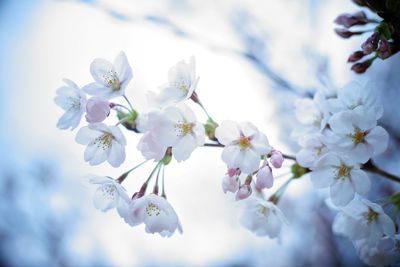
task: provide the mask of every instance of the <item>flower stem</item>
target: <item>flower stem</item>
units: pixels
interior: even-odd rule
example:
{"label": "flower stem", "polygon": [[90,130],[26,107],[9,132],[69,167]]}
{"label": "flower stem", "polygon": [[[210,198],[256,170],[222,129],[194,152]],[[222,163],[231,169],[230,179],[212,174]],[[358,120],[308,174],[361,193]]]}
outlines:
{"label": "flower stem", "polygon": [[158,195],[158,183],[160,171],[161,169],[164,165],[162,164],[158,169],[156,177],[156,181],[153,189],[153,193],[157,195]]}
{"label": "flower stem", "polygon": [[131,112],[135,111],[134,110],[133,106],[129,100],[124,93],[123,97],[126,101],[130,107],[131,108]]}
{"label": "flower stem", "polygon": [[129,112],[132,112],[129,108],[124,105],[115,103],[114,102],[112,108],[116,107],[120,107],[125,109]]}
{"label": "flower stem", "polygon": [[129,173],[138,168],[150,160],[146,160],[141,163],[135,166],[121,175],[120,177],[116,179],[118,183],[122,183],[127,177],[129,174]]}
{"label": "flower stem", "polygon": [[167,165],[163,165],[162,172],[162,192],[161,197],[165,198],[166,200],[165,188],[164,184],[165,176],[165,166]]}
{"label": "flower stem", "polygon": [[285,183],[281,185],[278,189],[269,199],[269,201],[274,202],[272,203],[277,204],[279,201],[281,197],[285,191],[287,187],[293,179],[293,177],[290,177]]}
{"label": "flower stem", "polygon": [[389,173],[379,168],[370,161],[368,161],[365,165],[364,163],[363,169],[366,171],[377,174],[390,180],[400,183],[400,177]]}

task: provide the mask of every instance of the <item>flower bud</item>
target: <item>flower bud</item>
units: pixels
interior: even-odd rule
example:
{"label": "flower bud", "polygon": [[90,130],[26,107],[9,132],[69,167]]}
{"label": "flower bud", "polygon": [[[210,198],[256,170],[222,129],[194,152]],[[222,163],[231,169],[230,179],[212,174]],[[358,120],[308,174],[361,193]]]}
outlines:
{"label": "flower bud", "polygon": [[251,195],[252,191],[251,186],[248,184],[244,184],[244,185],[240,187],[236,194],[236,200],[241,200],[245,199]]}
{"label": "flower bud", "polygon": [[385,59],[389,57],[391,54],[391,49],[390,44],[387,40],[387,39],[383,37],[380,41],[379,44],[378,51],[378,55],[381,59]]}
{"label": "flower bud", "polygon": [[370,66],[372,62],[371,60],[367,60],[365,61],[360,63],[356,63],[352,65],[351,70],[359,74],[364,73]]}
{"label": "flower bud", "polygon": [[363,58],[364,56],[364,55],[363,51],[356,51],[352,53],[349,57],[347,61],[348,62],[355,62]]}
{"label": "flower bud", "polygon": [[228,175],[231,177],[235,176],[238,172],[238,168],[229,168],[228,171]]}
{"label": "flower bud", "polygon": [[239,187],[239,182],[237,178],[237,176],[232,176],[226,175],[223,179],[222,184],[222,188],[224,193],[229,192],[235,193],[238,191]]}
{"label": "flower bud", "polygon": [[215,131],[218,126],[218,124],[211,119],[208,119],[206,123],[207,124],[204,124],[205,131],[208,138],[213,141],[217,141],[216,137],[215,136]]}
{"label": "flower bud", "polygon": [[265,166],[259,170],[257,174],[256,187],[257,190],[261,190],[265,188],[271,188],[273,185],[273,177],[271,168],[269,166]]}
{"label": "flower bud", "polygon": [[378,42],[380,37],[378,33],[376,32],[374,32],[361,46],[361,47],[363,51],[364,55],[366,55],[370,54],[377,49]]}
{"label": "flower bud", "polygon": [[364,12],[363,11],[359,11],[359,12],[352,14],[342,14],[337,17],[334,22],[339,25],[341,25],[345,27],[345,28],[349,28],[355,25],[365,25],[368,21],[368,20]]}
{"label": "flower bud", "polygon": [[282,164],[284,160],[282,153],[278,151],[274,150],[273,150],[270,158],[270,162],[273,166],[273,167],[277,168],[281,168]]}
{"label": "flower bud", "polygon": [[349,38],[354,35],[359,35],[365,32],[359,32],[361,31],[356,32],[352,32],[346,29],[338,28],[335,29],[336,35],[337,33],[340,37],[348,39]]}
{"label": "flower bud", "polygon": [[86,108],[86,112],[87,112],[86,116],[86,120],[90,123],[102,122],[109,115],[110,111],[110,103],[106,100],[97,97],[93,97],[87,101]]}

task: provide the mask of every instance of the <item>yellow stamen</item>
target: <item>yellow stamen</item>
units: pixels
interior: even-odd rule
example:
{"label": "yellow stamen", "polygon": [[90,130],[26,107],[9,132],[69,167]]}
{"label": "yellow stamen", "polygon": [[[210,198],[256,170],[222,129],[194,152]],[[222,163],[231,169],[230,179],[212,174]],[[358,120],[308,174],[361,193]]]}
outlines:
{"label": "yellow stamen", "polygon": [[353,141],[355,145],[362,143],[364,140],[364,133],[361,129],[357,128],[353,131],[355,132],[351,135]]}
{"label": "yellow stamen", "polygon": [[238,144],[241,149],[246,149],[250,147],[251,145],[249,138],[244,136],[241,136],[238,141]]}

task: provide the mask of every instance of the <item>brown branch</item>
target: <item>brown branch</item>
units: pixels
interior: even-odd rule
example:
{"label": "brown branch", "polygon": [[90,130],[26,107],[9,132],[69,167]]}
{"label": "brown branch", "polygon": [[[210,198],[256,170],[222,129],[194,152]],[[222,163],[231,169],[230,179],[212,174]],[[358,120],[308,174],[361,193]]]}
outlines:
{"label": "brown branch", "polygon": [[389,173],[379,168],[370,161],[368,161],[365,165],[364,163],[363,169],[366,171],[377,174],[390,180],[400,183],[400,177],[397,176]]}

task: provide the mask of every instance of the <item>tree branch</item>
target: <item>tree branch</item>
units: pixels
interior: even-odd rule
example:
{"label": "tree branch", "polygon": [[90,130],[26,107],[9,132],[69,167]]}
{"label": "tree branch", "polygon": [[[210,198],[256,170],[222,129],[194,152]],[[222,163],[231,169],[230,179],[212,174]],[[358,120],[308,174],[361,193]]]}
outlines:
{"label": "tree branch", "polygon": [[389,173],[379,168],[370,161],[368,161],[365,165],[364,163],[363,169],[366,171],[377,174],[390,180],[400,183],[400,177],[397,176]]}

